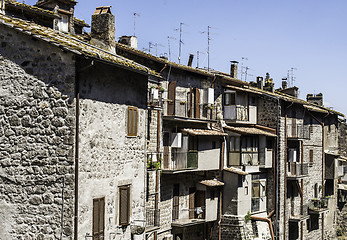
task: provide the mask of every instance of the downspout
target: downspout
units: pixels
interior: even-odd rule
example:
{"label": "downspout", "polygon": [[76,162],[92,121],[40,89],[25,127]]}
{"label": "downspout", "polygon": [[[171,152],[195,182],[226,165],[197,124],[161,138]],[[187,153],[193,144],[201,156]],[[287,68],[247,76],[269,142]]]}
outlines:
{"label": "downspout", "polygon": [[76,109],[76,113],[75,120],[76,118],[75,129],[75,199],[74,220],[74,240],[78,240],[78,199],[79,181],[78,183],[79,175],[79,129],[80,101],[80,76],[79,71],[76,71],[75,89]]}
{"label": "downspout", "polygon": [[285,112],[285,151],[284,168],[284,217],[283,221],[284,221],[283,225],[284,229],[284,240],[286,239],[286,222],[287,224],[286,217],[286,208],[287,200],[286,202],[287,196],[287,162],[288,158],[287,149],[287,128],[287,112],[290,107],[295,103],[293,102],[288,106],[286,107]]}
{"label": "downspout", "polygon": [[279,229],[278,223],[279,225],[279,208],[280,210],[279,203],[279,175],[280,177],[279,170],[279,160],[278,162],[279,156],[279,151],[277,151],[278,146],[279,148],[280,135],[279,137],[280,131],[280,116],[281,112],[280,105],[280,101],[278,97],[277,100],[277,106],[278,110],[277,119],[277,125],[276,123],[277,129],[277,138],[276,145],[277,143],[276,150],[276,157],[275,161],[276,161],[275,169],[276,173],[276,198],[275,196],[276,201],[275,210],[276,217],[275,226],[277,240],[279,238],[279,234],[278,227]]}
{"label": "downspout", "polygon": [[[154,217],[155,221],[155,226],[157,225],[158,217],[158,203],[159,199],[158,195],[159,193],[159,169],[156,169],[156,174],[155,193],[155,211],[154,209],[155,215]],[[160,120],[161,112],[159,109],[157,112],[157,161],[160,161],[160,165],[161,163],[161,159],[159,158],[160,154],[160,131],[161,125]],[[157,239],[157,232],[155,232],[154,239]]]}
{"label": "downspout", "polygon": [[[301,180],[301,206],[300,213],[302,216],[304,211],[303,204],[303,200],[304,202],[303,195],[303,185],[304,183],[302,178]],[[302,167],[301,171],[303,174],[303,165],[304,161],[303,152],[303,141],[301,141],[301,169]],[[303,221],[301,221],[301,227],[300,225],[301,229],[300,229],[301,231],[301,240],[303,240]]]}
{"label": "downspout", "polygon": [[[218,239],[221,240],[221,231],[222,213],[222,206],[223,190],[220,190],[219,203],[219,221],[218,223],[219,235]],[[222,182],[224,181],[224,176],[223,172],[224,166],[224,154],[225,142],[226,140],[223,136],[222,149],[221,156],[220,167],[220,171]]]}
{"label": "downspout", "polygon": [[[271,237],[272,240],[276,240],[275,239],[272,223],[270,213],[267,218],[252,216],[250,216],[251,220],[258,221],[260,221],[267,222],[269,225]],[[274,212],[273,210],[272,212]]]}

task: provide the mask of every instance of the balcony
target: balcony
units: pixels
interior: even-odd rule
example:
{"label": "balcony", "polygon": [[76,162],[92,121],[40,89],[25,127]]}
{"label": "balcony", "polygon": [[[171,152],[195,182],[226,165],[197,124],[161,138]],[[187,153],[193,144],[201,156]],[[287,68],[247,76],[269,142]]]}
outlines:
{"label": "balcony", "polygon": [[153,88],[152,88],[148,90],[147,99],[147,103],[148,107],[153,107],[162,108],[163,106],[163,104],[161,94],[159,91],[159,89]]}
{"label": "balcony", "polygon": [[299,139],[310,139],[310,127],[309,125],[299,124],[287,124],[287,136],[288,138]]}
{"label": "balcony", "polygon": [[328,206],[329,198],[321,198],[319,199],[313,199],[310,201],[309,208],[309,213],[311,213],[315,214],[323,212],[328,210]]}
{"label": "balcony", "polygon": [[146,227],[150,228],[151,227],[158,227],[160,224],[160,209],[148,208],[150,209],[146,209]]}
{"label": "balcony", "polygon": [[172,151],[171,154],[171,158],[167,157],[164,157],[163,171],[164,170],[174,170],[172,171],[191,169],[197,169],[198,167],[198,152],[196,151],[181,152],[177,151]]}
{"label": "balcony", "polygon": [[295,180],[300,178],[307,177],[308,173],[308,163],[290,162],[288,162],[287,165],[288,170],[287,173],[287,178],[289,178],[289,180]]}
{"label": "balcony", "polygon": [[232,105],[230,106],[224,106],[224,117],[226,120],[239,121],[249,121],[249,108],[248,106],[236,105]]}
{"label": "balcony", "polygon": [[164,112],[165,116],[177,117],[186,118],[201,119],[212,120],[216,120],[216,107],[212,104],[205,104],[191,105],[188,101],[182,100],[167,100],[166,104],[166,108],[164,105],[164,110],[165,108],[166,112]]}

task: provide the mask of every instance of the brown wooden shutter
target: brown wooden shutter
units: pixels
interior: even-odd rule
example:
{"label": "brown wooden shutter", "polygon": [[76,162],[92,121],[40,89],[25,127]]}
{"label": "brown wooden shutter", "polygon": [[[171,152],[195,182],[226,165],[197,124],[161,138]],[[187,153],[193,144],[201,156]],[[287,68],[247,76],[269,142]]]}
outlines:
{"label": "brown wooden shutter", "polygon": [[104,238],[104,231],[105,223],[104,225],[105,211],[105,198],[99,198],[97,199],[93,199],[93,227],[93,240],[103,240]]}
{"label": "brown wooden shutter", "polygon": [[128,110],[127,128],[128,137],[129,136],[137,136],[138,114],[138,109],[135,107],[130,107],[129,105]]}
{"label": "brown wooden shutter", "polygon": [[195,88],[195,118],[200,118],[200,92],[198,88]]}
{"label": "brown wooden shutter", "polygon": [[193,116],[193,100],[194,102],[193,97],[193,89],[194,88],[190,87],[189,100],[189,110],[188,114],[189,112],[189,117],[192,118]]}
{"label": "brown wooden shutter", "polygon": [[130,212],[130,186],[123,186],[119,188],[119,225],[127,225],[129,224]]}
{"label": "brown wooden shutter", "polygon": [[196,189],[194,188],[190,188],[189,191],[189,219],[194,219],[195,215],[195,195]]}
{"label": "brown wooden shutter", "polygon": [[313,150],[311,149],[309,153],[310,164],[313,164]]}
{"label": "brown wooden shutter", "polygon": [[168,87],[168,112],[167,114],[172,116],[173,115],[175,114],[175,104],[176,88],[176,82],[174,81],[175,82],[171,82]]}
{"label": "brown wooden shutter", "polygon": [[178,219],[179,219],[179,184],[174,184],[173,189],[173,201],[172,218],[173,220]]}

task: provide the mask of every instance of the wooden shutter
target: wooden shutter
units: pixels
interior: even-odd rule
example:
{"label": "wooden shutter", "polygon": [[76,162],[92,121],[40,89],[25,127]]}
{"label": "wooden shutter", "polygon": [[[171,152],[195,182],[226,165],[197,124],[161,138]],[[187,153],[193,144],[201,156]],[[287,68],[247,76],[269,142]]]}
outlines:
{"label": "wooden shutter", "polygon": [[100,198],[96,199],[93,199],[93,240],[103,240],[104,238],[104,228],[105,208],[105,198]]}
{"label": "wooden shutter", "polygon": [[127,130],[128,136],[137,136],[137,132],[138,116],[138,109],[135,107],[130,107],[129,105],[128,110],[128,115]]}
{"label": "wooden shutter", "polygon": [[313,164],[313,152],[312,148],[309,152],[310,165],[311,164]]}
{"label": "wooden shutter", "polygon": [[200,92],[198,88],[195,88],[195,102],[194,100],[195,104],[195,118],[200,118]]}
{"label": "wooden shutter", "polygon": [[172,116],[173,115],[175,114],[175,104],[176,88],[176,82],[174,81],[175,82],[171,82],[168,87],[168,107],[167,114]]}
{"label": "wooden shutter", "polygon": [[194,188],[190,188],[189,191],[189,219],[194,219],[195,215],[195,195],[196,189]]}
{"label": "wooden shutter", "polygon": [[172,215],[172,219],[174,220],[179,218],[179,184],[174,184],[173,191],[173,204]]}
{"label": "wooden shutter", "polygon": [[130,214],[130,186],[121,186],[123,187],[119,187],[119,225],[127,225],[129,224]]}
{"label": "wooden shutter", "polygon": [[189,112],[188,110],[189,115],[188,117],[192,118],[193,116],[193,89],[194,88],[190,87],[189,98]]}

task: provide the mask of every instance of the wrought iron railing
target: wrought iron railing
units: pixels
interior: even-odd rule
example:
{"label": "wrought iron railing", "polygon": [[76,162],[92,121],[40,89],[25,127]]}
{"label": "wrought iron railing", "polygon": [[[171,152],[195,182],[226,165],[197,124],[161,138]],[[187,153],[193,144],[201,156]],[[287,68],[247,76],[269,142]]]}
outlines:
{"label": "wrought iron railing", "polygon": [[150,209],[146,209],[146,226],[149,227],[159,226],[160,224],[160,209],[148,208]]}
{"label": "wrought iron railing", "polygon": [[287,137],[290,138],[308,139],[310,139],[310,125],[298,124],[287,124]]}
{"label": "wrought iron railing", "polygon": [[171,159],[167,159],[168,163],[164,164],[163,169],[166,170],[179,170],[190,169],[194,169],[198,168],[198,152],[196,151],[181,152],[179,151],[172,151],[171,154]]}
{"label": "wrought iron railing", "polygon": [[290,162],[287,163],[288,167],[287,176],[294,177],[304,176],[308,175],[308,163]]}
{"label": "wrought iron railing", "polygon": [[329,200],[328,198],[321,198],[317,199],[313,199],[311,200],[309,205],[309,209],[315,211],[323,211],[327,209],[328,208],[328,204]]}

